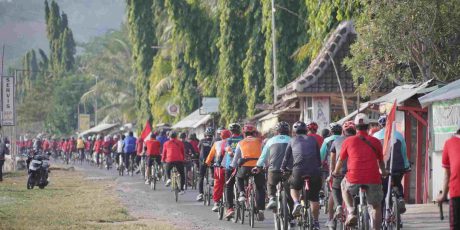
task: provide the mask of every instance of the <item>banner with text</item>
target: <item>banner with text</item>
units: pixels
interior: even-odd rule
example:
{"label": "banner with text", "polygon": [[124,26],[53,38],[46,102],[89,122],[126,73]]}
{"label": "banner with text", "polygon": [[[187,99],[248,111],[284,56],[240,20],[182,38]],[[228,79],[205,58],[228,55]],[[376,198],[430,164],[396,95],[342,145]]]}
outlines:
{"label": "banner with text", "polygon": [[14,126],[15,124],[16,119],[15,108],[15,102],[14,81],[14,77],[12,76],[3,76],[1,80],[2,88],[1,86],[2,92],[2,115],[1,122],[2,126]]}

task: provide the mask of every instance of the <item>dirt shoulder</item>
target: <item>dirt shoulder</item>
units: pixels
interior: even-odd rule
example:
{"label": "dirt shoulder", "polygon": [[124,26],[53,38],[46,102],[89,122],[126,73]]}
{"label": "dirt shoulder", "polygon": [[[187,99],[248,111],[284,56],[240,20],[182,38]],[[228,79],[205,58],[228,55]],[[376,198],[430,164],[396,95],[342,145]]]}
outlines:
{"label": "dirt shoulder", "polygon": [[32,190],[26,190],[26,182],[27,178],[25,173],[9,173],[5,175],[4,181],[0,183],[0,229],[176,229],[171,225],[157,220],[147,219],[137,219],[130,215],[127,210],[121,203],[118,197],[114,192],[114,188],[115,182],[110,179],[97,179],[85,178],[83,173],[75,171],[57,170],[53,170],[50,176],[52,181],[49,186],[42,190],[37,188]]}

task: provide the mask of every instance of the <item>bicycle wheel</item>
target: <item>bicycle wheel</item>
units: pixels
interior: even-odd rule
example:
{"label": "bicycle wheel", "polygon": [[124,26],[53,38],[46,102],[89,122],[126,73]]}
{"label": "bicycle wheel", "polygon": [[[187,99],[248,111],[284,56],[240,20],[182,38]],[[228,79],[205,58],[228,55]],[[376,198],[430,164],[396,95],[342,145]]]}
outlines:
{"label": "bicycle wheel", "polygon": [[392,195],[392,207],[393,217],[391,224],[391,229],[400,230],[401,216],[399,210],[398,200],[395,195]]}
{"label": "bicycle wheel", "polygon": [[234,206],[235,210],[234,208],[235,212],[234,215],[233,222],[236,223],[242,218],[240,218],[241,212],[240,207],[237,201],[235,201],[235,208]]}
{"label": "bicycle wheel", "polygon": [[285,191],[282,191],[281,194],[281,200],[280,205],[282,205],[277,207],[281,207],[277,209],[280,210],[279,217],[280,217],[282,226],[281,226],[283,230],[287,230],[289,227],[289,219],[290,213],[288,205],[287,198]]}
{"label": "bicycle wheel", "polygon": [[254,190],[251,190],[249,197],[249,213],[248,211],[249,217],[249,224],[251,228],[254,228],[255,216],[256,209],[255,204],[255,197]]}
{"label": "bicycle wheel", "polygon": [[311,210],[312,209],[308,207],[307,211],[306,212],[306,221],[307,225],[306,226],[308,230],[313,230],[314,228],[314,223],[313,216]]}
{"label": "bicycle wheel", "polygon": [[241,210],[240,215],[241,222],[242,226],[244,224],[245,216],[246,207],[245,202],[240,202],[240,212]]}
{"label": "bicycle wheel", "polygon": [[210,206],[211,202],[212,194],[212,189],[213,189],[211,185],[212,184],[208,184],[207,188],[208,192],[207,201],[207,206]]}
{"label": "bicycle wheel", "polygon": [[222,221],[224,214],[224,208],[223,197],[222,199],[219,203],[218,216],[220,221],[221,219]]}
{"label": "bicycle wheel", "polygon": [[157,166],[155,163],[152,168],[151,177],[150,185],[152,190],[156,190],[157,174]]}
{"label": "bicycle wheel", "polygon": [[367,206],[362,206],[361,208],[361,212],[359,214],[358,229],[363,230],[369,230],[370,228],[370,217],[369,215]]}

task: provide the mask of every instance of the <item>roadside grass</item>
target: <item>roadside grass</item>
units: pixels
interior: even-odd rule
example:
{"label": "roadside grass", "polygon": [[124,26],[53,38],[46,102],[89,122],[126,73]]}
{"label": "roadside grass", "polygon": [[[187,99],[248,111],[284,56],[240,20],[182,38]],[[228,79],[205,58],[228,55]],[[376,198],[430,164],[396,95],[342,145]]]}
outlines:
{"label": "roadside grass", "polygon": [[113,189],[114,182],[110,180],[85,180],[82,174],[75,171],[55,170],[50,173],[51,183],[44,189],[35,188],[32,190],[26,190],[26,182],[27,178],[25,172],[18,172],[6,174],[3,182],[0,183],[0,229],[121,229],[153,229],[164,230],[175,229],[172,225],[156,220],[138,220],[129,215],[128,211],[124,208],[117,198]]}

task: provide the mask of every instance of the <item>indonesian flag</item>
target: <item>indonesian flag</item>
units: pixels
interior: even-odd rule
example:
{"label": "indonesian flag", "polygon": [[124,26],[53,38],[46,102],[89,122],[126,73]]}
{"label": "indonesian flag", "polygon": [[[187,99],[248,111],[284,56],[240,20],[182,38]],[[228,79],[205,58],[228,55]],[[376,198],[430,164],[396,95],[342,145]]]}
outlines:
{"label": "indonesian flag", "polygon": [[150,135],[152,131],[151,125],[148,119],[147,121],[142,132],[140,136],[144,141],[150,139]]}
{"label": "indonesian flag", "polygon": [[385,160],[389,159],[391,150],[396,141],[395,132],[395,124],[394,126],[395,120],[396,111],[397,103],[396,99],[391,110],[387,117],[387,119],[385,129],[385,133],[383,147],[383,155]]}

